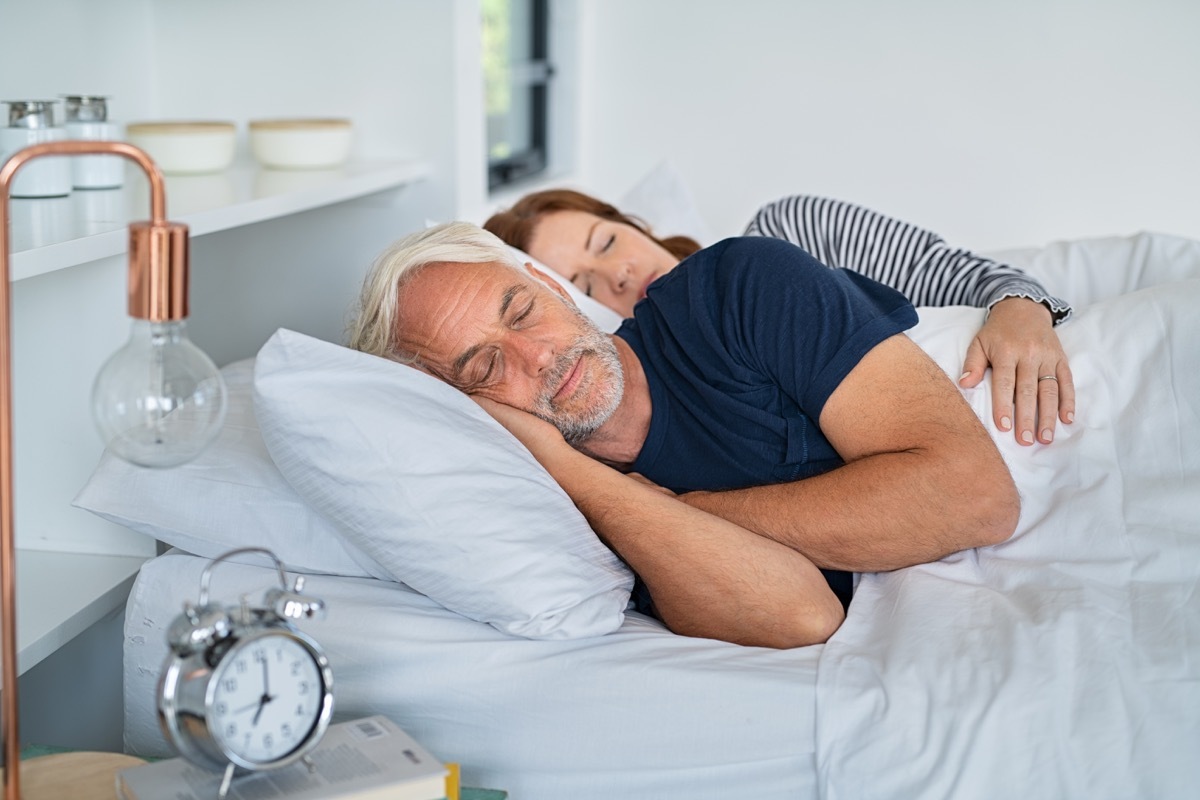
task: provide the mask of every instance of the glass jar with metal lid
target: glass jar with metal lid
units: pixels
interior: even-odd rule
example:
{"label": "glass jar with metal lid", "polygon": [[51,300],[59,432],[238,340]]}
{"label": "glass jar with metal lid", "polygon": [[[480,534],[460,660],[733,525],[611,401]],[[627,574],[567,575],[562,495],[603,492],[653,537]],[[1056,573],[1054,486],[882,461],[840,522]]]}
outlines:
{"label": "glass jar with metal lid", "polygon": [[[66,140],[68,135],[65,129],[55,124],[55,100],[11,100],[2,102],[8,105],[7,125],[0,129],[0,164],[18,151],[28,146],[45,142]],[[70,160],[65,157],[46,157],[25,166],[15,178],[9,196],[16,198],[54,197],[71,194],[72,185]]]}

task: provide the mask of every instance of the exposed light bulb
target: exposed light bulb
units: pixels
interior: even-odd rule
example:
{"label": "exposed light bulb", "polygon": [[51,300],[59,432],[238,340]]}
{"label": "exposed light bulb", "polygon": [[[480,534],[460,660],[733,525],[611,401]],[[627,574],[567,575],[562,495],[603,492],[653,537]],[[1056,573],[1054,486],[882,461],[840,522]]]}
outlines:
{"label": "exposed light bulb", "polygon": [[131,462],[148,467],[167,467],[179,465],[193,459],[213,441],[221,430],[226,408],[226,388],[222,377],[211,359],[189,340],[184,321],[153,322],[134,318],[129,341],[111,356],[98,373],[92,390],[92,408],[94,420],[107,447],[117,455]]}

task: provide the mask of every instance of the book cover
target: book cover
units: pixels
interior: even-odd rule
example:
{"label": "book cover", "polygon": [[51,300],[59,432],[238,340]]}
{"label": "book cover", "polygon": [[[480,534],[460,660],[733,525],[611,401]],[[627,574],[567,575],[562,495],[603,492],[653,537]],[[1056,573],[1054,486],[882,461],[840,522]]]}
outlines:
{"label": "book cover", "polygon": [[[446,796],[446,767],[388,718],[380,715],[331,725],[317,747],[308,754],[313,768],[301,761],[276,770],[243,774],[235,777],[227,796],[228,800],[440,800]],[[122,770],[117,775],[117,795],[125,800],[216,800],[223,774],[200,768],[178,757]]]}

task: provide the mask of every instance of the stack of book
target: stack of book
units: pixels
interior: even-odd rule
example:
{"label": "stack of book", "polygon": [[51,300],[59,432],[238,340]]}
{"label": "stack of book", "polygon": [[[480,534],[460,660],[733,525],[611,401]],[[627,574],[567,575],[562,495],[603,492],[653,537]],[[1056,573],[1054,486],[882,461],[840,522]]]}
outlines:
{"label": "stack of book", "polygon": [[[447,786],[448,769],[388,718],[378,715],[359,720],[331,725],[316,748],[307,755],[312,767],[302,761],[274,770],[236,776],[226,796],[230,800],[385,800],[439,800],[457,792]],[[124,800],[217,800],[222,775],[175,758],[120,770],[117,776],[117,794]]]}

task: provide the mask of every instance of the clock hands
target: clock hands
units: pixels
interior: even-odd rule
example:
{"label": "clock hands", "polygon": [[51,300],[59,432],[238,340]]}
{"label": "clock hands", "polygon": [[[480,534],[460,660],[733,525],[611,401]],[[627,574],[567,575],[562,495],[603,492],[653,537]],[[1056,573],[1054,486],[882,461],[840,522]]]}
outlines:
{"label": "clock hands", "polygon": [[240,714],[251,709],[258,708],[261,704],[261,698],[243,707],[237,709],[232,712],[232,714]]}
{"label": "clock hands", "polygon": [[267,660],[265,657],[261,660],[263,671],[263,693],[259,699],[257,709],[252,721],[252,726],[256,726],[265,707],[268,703],[276,698],[269,693],[269,670]]}
{"label": "clock hands", "polygon": [[264,694],[255,701],[245,706],[234,710],[231,714],[240,714],[252,709],[256,709],[256,713],[251,724],[256,724],[263,709],[266,704],[277,698]]}

